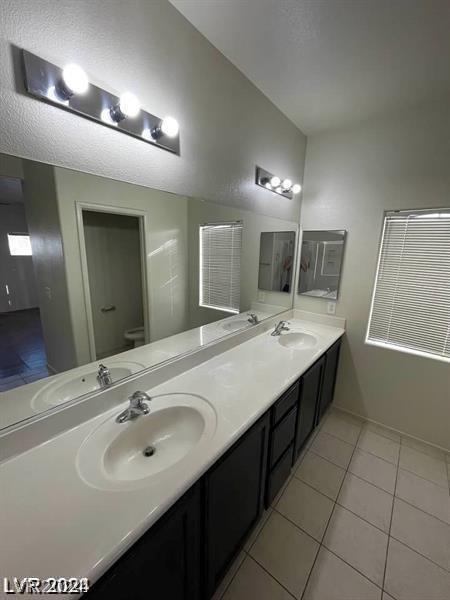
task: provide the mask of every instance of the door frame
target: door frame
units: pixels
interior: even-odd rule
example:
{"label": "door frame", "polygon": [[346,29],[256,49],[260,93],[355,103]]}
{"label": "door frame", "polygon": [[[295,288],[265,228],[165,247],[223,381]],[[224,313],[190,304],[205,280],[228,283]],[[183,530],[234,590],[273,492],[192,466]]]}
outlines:
{"label": "door frame", "polygon": [[115,206],[77,201],[76,203],[76,215],[78,232],[81,268],[86,317],[89,345],[89,349],[92,363],[96,361],[96,350],[91,298],[89,282],[86,247],[84,231],[83,215],[83,211],[111,213],[126,216],[133,216],[138,218],[139,228],[142,290],[145,343],[149,343],[150,339],[150,321],[149,317],[150,295],[150,288],[149,275],[147,269],[148,244],[147,246],[148,217],[146,212],[142,210]]}

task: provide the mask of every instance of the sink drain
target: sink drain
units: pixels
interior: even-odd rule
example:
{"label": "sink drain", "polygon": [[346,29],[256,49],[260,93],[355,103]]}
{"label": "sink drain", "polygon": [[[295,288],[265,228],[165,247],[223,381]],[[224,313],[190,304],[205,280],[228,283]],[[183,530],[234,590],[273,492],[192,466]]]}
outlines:
{"label": "sink drain", "polygon": [[143,455],[147,457],[149,457],[153,455],[156,451],[155,447],[150,445],[151,446],[147,446],[143,451]]}

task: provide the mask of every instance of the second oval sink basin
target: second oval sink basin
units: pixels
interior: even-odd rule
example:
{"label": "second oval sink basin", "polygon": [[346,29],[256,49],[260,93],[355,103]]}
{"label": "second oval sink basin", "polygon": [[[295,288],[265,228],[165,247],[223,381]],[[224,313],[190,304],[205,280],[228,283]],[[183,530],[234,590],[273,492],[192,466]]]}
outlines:
{"label": "second oval sink basin", "polygon": [[[34,409],[45,410],[49,408],[69,401],[80,396],[100,389],[100,385],[97,377],[98,371],[91,367],[90,370],[81,368],[76,372],[70,371],[57,377],[53,377],[51,381],[37,392],[31,400],[31,404]],[[109,368],[113,383],[122,379],[138,371],[144,367],[142,364],[129,361],[105,362]]]}
{"label": "second oval sink basin", "polygon": [[317,343],[316,337],[310,334],[301,332],[291,332],[279,336],[278,340],[281,345],[288,348],[301,349],[306,349],[313,348]]}
{"label": "second oval sink basin", "polygon": [[244,328],[249,326],[249,322],[247,320],[241,319],[237,319],[239,320],[234,320],[223,324],[222,327],[225,330],[231,332],[237,331]]}
{"label": "second oval sink basin", "polygon": [[86,438],[79,450],[77,458],[78,473],[88,484],[101,489],[137,489],[147,486],[157,477],[161,477],[195,452],[201,452],[204,445],[214,434],[216,426],[216,414],[209,402],[197,395],[175,393],[153,397],[149,403],[150,413],[124,423],[116,423],[116,416],[120,412],[120,407],[106,420]]}

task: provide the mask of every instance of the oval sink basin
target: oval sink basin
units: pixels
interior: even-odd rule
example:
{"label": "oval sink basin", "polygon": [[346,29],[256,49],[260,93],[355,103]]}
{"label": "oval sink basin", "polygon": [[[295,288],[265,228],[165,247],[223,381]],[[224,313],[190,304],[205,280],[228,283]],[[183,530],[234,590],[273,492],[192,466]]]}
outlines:
{"label": "oval sink basin", "polygon": [[127,404],[117,408],[113,414],[88,436],[80,448],[77,459],[78,473],[89,485],[102,489],[135,489],[147,486],[158,477],[162,477],[195,453],[200,455],[205,444],[214,434],[216,426],[216,415],[214,410],[206,400],[198,396],[187,394],[169,394],[155,397],[149,403],[150,413],[121,424],[116,422],[116,417]]}
{"label": "oval sink basin", "polygon": [[249,322],[246,320],[242,319],[238,319],[223,324],[222,327],[225,331],[231,332],[236,331],[249,326]]}
{"label": "oval sink basin", "polygon": [[[55,378],[36,393],[31,400],[31,404],[34,409],[45,410],[51,407],[64,403],[80,396],[100,389],[100,385],[97,379],[97,370],[90,366],[90,371],[77,370],[76,374],[70,371]],[[106,366],[110,369],[113,383],[126,377],[144,368],[144,365],[132,362],[123,362],[109,363],[105,361]]]}
{"label": "oval sink basin", "polygon": [[279,336],[278,340],[281,345],[287,348],[300,349],[307,349],[315,347],[317,343],[317,338],[311,334],[300,332],[292,332],[290,333],[286,333]]}

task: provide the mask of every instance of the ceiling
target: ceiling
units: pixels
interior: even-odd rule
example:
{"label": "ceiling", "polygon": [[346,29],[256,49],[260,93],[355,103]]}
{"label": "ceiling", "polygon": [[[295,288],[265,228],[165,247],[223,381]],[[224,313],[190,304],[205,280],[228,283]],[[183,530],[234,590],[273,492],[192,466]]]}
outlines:
{"label": "ceiling", "polygon": [[170,0],[173,5],[303,131],[308,134],[341,126],[379,114],[409,106],[450,93],[450,0]]}

